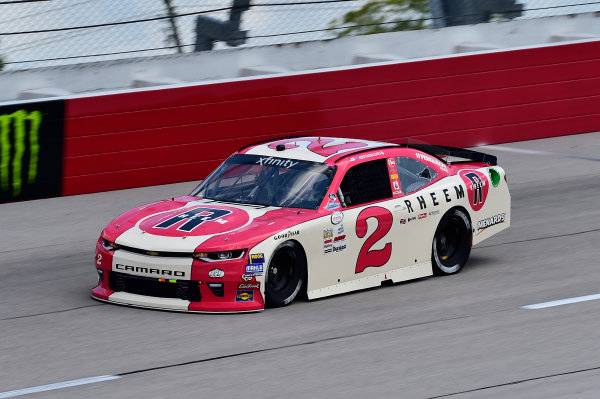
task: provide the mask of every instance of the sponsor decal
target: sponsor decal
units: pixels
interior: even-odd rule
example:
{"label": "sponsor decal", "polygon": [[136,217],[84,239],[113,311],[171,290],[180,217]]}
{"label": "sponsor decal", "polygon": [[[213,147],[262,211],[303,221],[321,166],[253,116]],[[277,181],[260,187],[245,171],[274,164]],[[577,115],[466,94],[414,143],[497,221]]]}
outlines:
{"label": "sponsor decal", "polygon": [[291,168],[300,162],[297,161],[295,163],[294,161],[290,159],[286,159],[270,157],[265,158],[261,157],[260,157],[256,164],[263,165],[268,165],[279,166],[285,168]]}
{"label": "sponsor decal", "polygon": [[[404,202],[409,213],[415,212],[416,205],[418,204],[420,210],[424,210],[427,209],[428,202],[428,198],[431,198],[431,205],[434,207],[439,206],[440,200],[446,203],[452,202],[451,190],[444,188],[442,191],[443,197],[438,197],[439,193],[434,192],[430,192],[429,196],[425,195],[419,195],[410,199],[405,199]],[[465,197],[465,191],[463,185],[455,186],[454,185],[454,189],[456,200],[460,200],[460,199]],[[484,194],[487,195],[487,190],[485,190]],[[413,203],[416,199],[416,202],[413,207]],[[430,213],[431,216],[434,213]]]}
{"label": "sponsor decal", "polygon": [[406,224],[407,220],[403,218],[401,219],[400,220],[400,224]]}
{"label": "sponsor decal", "polygon": [[445,171],[449,170],[448,169],[446,165],[444,163],[437,159],[431,156],[417,152],[416,154],[416,158],[419,159],[424,160],[430,163],[432,163],[436,165]]}
{"label": "sponsor decal", "polygon": [[488,177],[484,174],[480,172],[466,170],[468,171],[461,171],[459,174],[463,181],[465,182],[467,194],[471,208],[475,211],[477,211],[481,209],[486,201],[489,189],[489,184]]}
{"label": "sponsor decal", "polygon": [[265,260],[264,253],[259,253],[255,254],[250,254],[249,257],[250,264],[264,264],[265,262]]}
{"label": "sponsor decal", "polygon": [[411,217],[407,218],[407,222],[415,221],[417,219],[416,216]]}
{"label": "sponsor decal", "polygon": [[331,223],[335,225],[340,223],[343,221],[344,215],[342,212],[338,211],[335,211],[331,216]]}
{"label": "sponsor decal", "polygon": [[360,160],[361,160],[370,158],[382,155],[384,155],[385,154],[381,151],[378,151],[378,152],[361,155],[356,158]]}
{"label": "sponsor decal", "polygon": [[340,252],[344,251],[347,247],[346,236],[343,224],[338,224],[332,228],[323,230],[323,249],[325,254],[335,252]]}
{"label": "sponsor decal", "polygon": [[243,284],[239,284],[238,289],[259,289],[260,287],[260,283],[241,283]]}
{"label": "sponsor decal", "polygon": [[255,254],[250,254],[249,259],[250,263],[245,266],[246,274],[252,274],[259,275],[259,273],[263,273],[263,267],[265,262],[265,258],[264,253],[259,253]]}
{"label": "sponsor decal", "polygon": [[283,239],[290,238],[299,234],[299,230],[293,230],[295,231],[290,230],[290,231],[285,232],[274,236],[274,240],[278,240]]}
{"label": "sponsor decal", "polygon": [[401,194],[401,190],[400,185],[398,171],[396,168],[396,164],[394,158],[388,158],[387,161],[388,172],[390,177],[392,191],[394,196],[397,195]]}
{"label": "sponsor decal", "polygon": [[476,234],[479,234],[489,227],[502,223],[505,221],[505,213],[501,213],[485,219],[478,221],[477,225],[477,229],[480,231]]}
{"label": "sponsor decal", "polygon": [[253,302],[254,295],[254,291],[250,290],[241,290],[243,291],[238,290],[237,292],[236,290],[236,302]]}
{"label": "sponsor decal", "polygon": [[62,183],[64,100],[58,100],[26,105],[15,105],[0,107],[0,202],[15,201],[56,196],[60,196]]}
{"label": "sponsor decal", "polygon": [[219,269],[213,269],[209,271],[208,275],[212,278],[223,278],[225,274],[223,270]]}
{"label": "sponsor decal", "polygon": [[418,219],[421,220],[419,219],[423,219],[427,217],[427,213],[422,213],[418,215]]}
{"label": "sponsor decal", "polygon": [[246,281],[250,281],[256,276],[261,275],[259,274],[242,274],[241,276],[242,280]]}
{"label": "sponsor decal", "polygon": [[333,249],[333,229],[324,229],[323,232],[323,245],[324,253],[331,253]]}
{"label": "sponsor decal", "polygon": [[246,274],[254,274],[258,275],[258,273],[263,273],[263,264],[248,264],[245,266],[245,270]]}
{"label": "sponsor decal", "polygon": [[185,271],[170,270],[148,267],[143,267],[128,265],[121,264],[117,263],[115,266],[116,269],[122,271],[129,271],[133,272],[146,274],[151,275],[162,275],[180,277],[185,277]]}
{"label": "sponsor decal", "polygon": [[[9,114],[0,115],[0,134],[2,145],[2,155],[0,163],[0,185],[2,192],[7,192],[12,190],[11,195],[16,198],[21,195],[23,183],[24,156],[26,147],[29,147],[29,162],[25,165],[26,173],[25,183],[31,184],[35,183],[37,177],[39,165],[39,130],[42,120],[42,113],[38,110],[30,112],[22,109]],[[12,184],[9,188],[9,178],[10,174],[9,165],[11,165],[13,170],[12,177]],[[11,162],[11,147],[15,147]],[[9,136],[12,130],[15,130],[10,141]]]}
{"label": "sponsor decal", "polygon": [[[156,208],[157,213],[147,217],[142,220],[139,225],[140,229],[146,232],[161,236],[178,237],[219,234],[239,228],[246,224],[250,219],[250,215],[244,210],[237,208],[225,206],[218,206],[196,205],[181,207],[166,211]],[[165,206],[172,206],[173,204],[165,203]]]}
{"label": "sponsor decal", "polygon": [[334,193],[329,193],[328,195],[329,201],[326,206],[327,211],[328,210],[331,210],[340,208],[340,204],[337,197]]}
{"label": "sponsor decal", "polygon": [[429,214],[431,216],[437,215],[441,212],[438,210],[434,210],[436,211],[430,211]]}
{"label": "sponsor decal", "polygon": [[345,233],[343,224],[339,224],[335,226],[334,227],[334,232],[333,243],[332,248],[334,253],[336,252],[340,252],[344,251],[347,247],[346,240],[346,235]]}
{"label": "sponsor decal", "polygon": [[230,210],[204,207],[197,207],[199,208],[190,209],[176,215],[152,227],[159,229],[167,229],[184,221],[186,222],[177,227],[177,230],[186,232],[190,232],[192,231],[204,223],[209,221],[224,224],[228,221],[221,218],[232,213]]}

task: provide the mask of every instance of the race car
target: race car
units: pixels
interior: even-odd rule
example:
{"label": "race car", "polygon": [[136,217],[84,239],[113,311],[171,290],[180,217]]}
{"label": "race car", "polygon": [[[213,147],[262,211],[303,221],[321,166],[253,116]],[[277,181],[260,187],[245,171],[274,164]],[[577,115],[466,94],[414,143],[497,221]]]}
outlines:
{"label": "race car", "polygon": [[510,196],[504,170],[497,165],[496,157],[471,150],[425,145],[394,144],[364,140],[321,137],[292,137],[257,143],[240,149],[227,159],[188,195],[140,206],[119,216],[105,227],[96,245],[95,266],[100,280],[91,293],[95,299],[123,305],[190,312],[246,312],[287,305],[300,296],[312,299],[378,286],[385,282],[397,282],[434,275],[457,274],[467,262],[472,246],[510,226]]}

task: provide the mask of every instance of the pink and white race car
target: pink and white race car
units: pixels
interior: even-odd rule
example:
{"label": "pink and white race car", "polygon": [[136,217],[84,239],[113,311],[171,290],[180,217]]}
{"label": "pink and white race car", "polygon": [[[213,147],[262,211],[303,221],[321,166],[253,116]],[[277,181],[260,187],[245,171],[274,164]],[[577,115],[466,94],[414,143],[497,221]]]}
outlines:
{"label": "pink and white race car", "polygon": [[423,145],[401,145],[354,139],[299,137],[254,144],[237,151],[212,173],[189,195],[148,204],[128,211],[108,224],[97,241],[95,262],[100,281],[92,291],[93,298],[118,304],[189,312],[237,312],[262,310],[267,306],[285,306],[301,295],[313,299],[377,286],[386,281],[398,282],[437,274],[444,275],[458,273],[467,262],[472,246],[508,227],[510,223],[510,197],[504,170],[497,166],[495,156],[469,150]]}

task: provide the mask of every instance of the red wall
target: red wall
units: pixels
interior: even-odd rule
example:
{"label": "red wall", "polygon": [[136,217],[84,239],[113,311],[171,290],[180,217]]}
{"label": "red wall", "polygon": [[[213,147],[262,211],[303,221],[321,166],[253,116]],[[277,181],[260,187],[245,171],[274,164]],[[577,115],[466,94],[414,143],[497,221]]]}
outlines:
{"label": "red wall", "polygon": [[414,137],[435,144],[462,146],[507,142],[581,133],[600,130],[600,41],[584,43],[463,56],[378,66],[167,89],[69,99],[66,108],[63,194],[67,195],[202,179],[227,156],[242,146],[253,142],[285,135],[312,135],[346,137],[398,142],[407,137]]}

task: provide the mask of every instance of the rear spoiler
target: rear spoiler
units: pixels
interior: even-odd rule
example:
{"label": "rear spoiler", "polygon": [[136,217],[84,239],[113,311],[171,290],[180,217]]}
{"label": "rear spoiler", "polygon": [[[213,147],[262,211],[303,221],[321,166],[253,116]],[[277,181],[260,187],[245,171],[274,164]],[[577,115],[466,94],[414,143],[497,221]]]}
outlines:
{"label": "rear spoiler", "polygon": [[[439,146],[427,144],[403,144],[408,148],[413,148],[434,156],[439,159],[448,164],[452,164],[470,162],[481,162],[493,166],[497,165],[497,157],[492,155],[476,151],[466,149],[444,146]],[[453,160],[449,160],[450,157],[459,159]]]}

